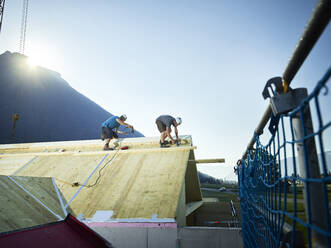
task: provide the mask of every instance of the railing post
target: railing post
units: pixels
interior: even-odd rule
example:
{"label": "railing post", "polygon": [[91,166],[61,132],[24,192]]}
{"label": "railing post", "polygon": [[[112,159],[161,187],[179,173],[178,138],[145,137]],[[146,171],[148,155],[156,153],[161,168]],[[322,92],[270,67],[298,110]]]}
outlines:
{"label": "railing post", "polygon": [[[293,126],[295,138],[298,143],[296,143],[297,155],[297,159],[299,166],[300,177],[304,179],[312,178],[316,179],[320,179],[321,177],[315,141],[313,136],[307,139],[306,137],[314,132],[309,104],[308,103],[302,113],[298,112],[293,118]],[[305,209],[308,223],[309,223],[309,212],[310,214],[311,222],[310,223],[324,230],[327,230],[327,219],[325,215],[328,211],[323,203],[323,186],[322,182],[309,182],[305,181],[303,189]],[[328,247],[328,241],[327,237],[317,232],[316,230],[312,229],[312,239],[313,247]],[[307,88],[305,93],[307,97]]]}

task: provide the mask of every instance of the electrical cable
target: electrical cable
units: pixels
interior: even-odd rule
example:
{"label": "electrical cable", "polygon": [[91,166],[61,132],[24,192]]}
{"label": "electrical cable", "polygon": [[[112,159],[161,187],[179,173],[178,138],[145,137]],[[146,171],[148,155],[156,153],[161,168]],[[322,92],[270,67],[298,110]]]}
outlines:
{"label": "electrical cable", "polygon": [[100,179],[102,175],[101,176],[101,171],[111,162],[112,162],[115,157],[116,157],[118,153],[121,149],[120,148],[120,144],[119,147],[113,157],[105,163],[105,164],[98,172],[98,177],[94,183],[92,184],[87,185],[83,185],[78,182],[73,182],[73,183],[59,179],[55,177],[53,178],[61,182],[73,186],[71,187],[76,187],[80,186],[84,187],[89,188],[96,186]]}
{"label": "electrical cable", "polygon": [[101,171],[115,158],[120,150],[120,148],[119,148],[112,158],[106,162],[104,166],[98,171],[98,175],[99,174],[97,179],[96,180],[93,184],[85,185],[81,185],[81,186],[89,188],[96,186],[98,182],[101,177]]}

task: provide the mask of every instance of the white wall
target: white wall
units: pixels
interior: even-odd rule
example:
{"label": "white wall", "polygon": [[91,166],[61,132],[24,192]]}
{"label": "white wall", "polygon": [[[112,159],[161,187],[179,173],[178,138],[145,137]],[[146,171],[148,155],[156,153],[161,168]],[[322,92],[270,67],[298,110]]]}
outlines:
{"label": "white wall", "polygon": [[238,247],[239,248],[243,247],[241,233],[241,228],[235,228],[230,229],[226,228],[204,227],[166,228],[162,227],[158,228],[134,227],[90,227],[117,248],[128,248],[132,247],[139,248],[192,248],[216,248],[234,248]]}

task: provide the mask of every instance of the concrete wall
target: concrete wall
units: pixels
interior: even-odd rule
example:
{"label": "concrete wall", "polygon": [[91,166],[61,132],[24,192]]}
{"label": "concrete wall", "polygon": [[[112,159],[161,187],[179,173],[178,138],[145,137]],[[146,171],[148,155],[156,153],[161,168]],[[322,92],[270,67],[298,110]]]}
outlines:
{"label": "concrete wall", "polygon": [[226,228],[202,227],[186,227],[181,229],[180,227],[178,235],[179,247],[184,248],[196,248],[200,247],[207,248],[215,248],[213,247],[222,248],[236,248],[243,247],[241,233],[241,229],[235,228],[228,229]]}
{"label": "concrete wall", "polygon": [[158,228],[136,227],[90,227],[95,231],[112,244],[116,248],[128,248],[132,247],[139,248],[199,248],[208,248],[230,248],[243,247],[241,233],[241,229],[213,228],[215,227],[194,227],[174,228],[162,227]]}
{"label": "concrete wall", "polygon": [[[228,227],[228,225],[226,224],[208,224],[209,222],[218,221],[230,221],[234,219],[232,219],[231,208],[229,202],[206,202],[192,214],[194,214],[194,222],[195,220],[194,226],[201,226],[222,227]],[[240,207],[239,203],[235,203],[235,205],[237,212],[239,220],[239,222],[241,218]]]}

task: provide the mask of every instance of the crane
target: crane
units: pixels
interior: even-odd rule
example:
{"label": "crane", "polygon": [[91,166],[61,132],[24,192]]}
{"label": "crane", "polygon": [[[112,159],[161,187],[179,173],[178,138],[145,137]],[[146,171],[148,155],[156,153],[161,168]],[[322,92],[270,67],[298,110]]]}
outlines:
{"label": "crane", "polygon": [[4,10],[5,0],[0,0],[0,33],[1,31],[2,23]]}
{"label": "crane", "polygon": [[[23,0],[22,20],[21,21],[21,30],[20,41],[19,52],[22,54],[24,54],[25,44],[26,32],[27,18],[28,12],[28,8],[29,0]],[[13,124],[11,137],[13,143],[14,142],[15,132],[16,123],[19,118],[19,114],[15,113],[14,115],[13,113]],[[0,33],[1,31],[2,23],[4,12],[5,0],[0,0]]]}
{"label": "crane", "polygon": [[24,54],[25,46],[26,30],[27,22],[28,8],[29,0],[23,0],[22,21],[21,19],[21,33],[20,37],[19,52],[22,54]]}
{"label": "crane", "polygon": [[[23,0],[22,18],[21,21],[21,30],[19,48],[19,52],[22,54],[24,54],[25,47],[26,31],[27,24],[28,8],[29,0]],[[5,0],[0,0],[0,33],[1,31],[3,18],[4,12]]]}

